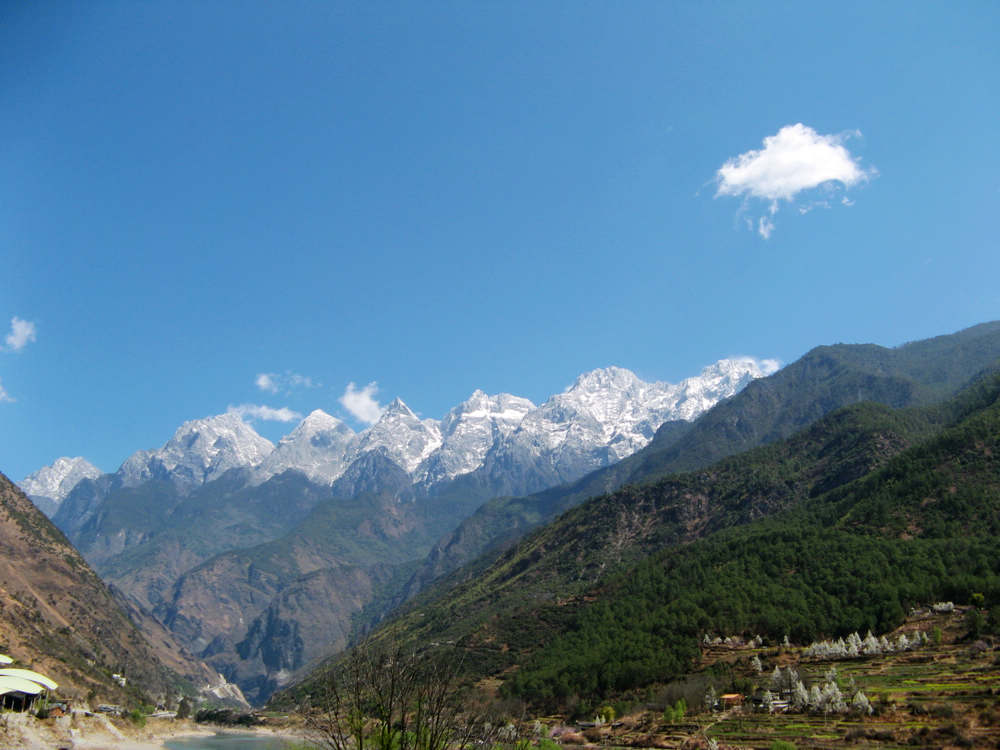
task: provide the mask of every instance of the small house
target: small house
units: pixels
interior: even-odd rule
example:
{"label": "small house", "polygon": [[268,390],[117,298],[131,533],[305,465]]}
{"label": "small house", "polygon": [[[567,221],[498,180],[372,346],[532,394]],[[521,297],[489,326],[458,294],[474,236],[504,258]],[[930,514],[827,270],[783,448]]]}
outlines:
{"label": "small house", "polygon": [[727,694],[722,694],[719,698],[723,709],[727,709],[742,706],[744,697],[741,693],[729,693]]}

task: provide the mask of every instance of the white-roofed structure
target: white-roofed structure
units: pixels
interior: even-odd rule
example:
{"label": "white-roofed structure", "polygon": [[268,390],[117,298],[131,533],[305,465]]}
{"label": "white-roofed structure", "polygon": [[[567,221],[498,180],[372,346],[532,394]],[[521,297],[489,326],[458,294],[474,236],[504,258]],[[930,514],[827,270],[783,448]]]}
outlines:
{"label": "white-roofed structure", "polygon": [[54,690],[58,687],[58,683],[46,676],[32,670],[12,668],[4,668],[0,670],[0,678],[7,677],[12,677],[19,678],[36,683],[46,690]]}
{"label": "white-roofed structure", "polygon": [[6,675],[0,677],[0,706],[6,709],[21,711],[28,709],[33,705],[39,694],[45,692],[46,687],[39,683],[22,677]]}
{"label": "white-roofed structure", "polygon": [[43,692],[45,688],[36,682],[18,677],[8,676],[0,676],[0,695],[4,695],[14,692],[20,692],[29,695],[37,695]]}

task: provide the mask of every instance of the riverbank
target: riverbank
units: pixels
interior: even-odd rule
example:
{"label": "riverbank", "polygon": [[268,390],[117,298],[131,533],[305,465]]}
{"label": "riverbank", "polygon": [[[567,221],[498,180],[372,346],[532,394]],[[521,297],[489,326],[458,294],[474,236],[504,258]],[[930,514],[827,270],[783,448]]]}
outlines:
{"label": "riverbank", "polygon": [[112,720],[103,715],[91,716],[78,715],[41,720],[27,714],[0,714],[0,750],[126,750],[167,750],[166,741],[201,738],[211,738],[219,734],[248,735],[264,738],[279,738],[294,742],[306,742],[303,738],[291,732],[273,729],[236,729],[202,725],[189,720],[165,719],[151,719],[141,728],[127,721]]}

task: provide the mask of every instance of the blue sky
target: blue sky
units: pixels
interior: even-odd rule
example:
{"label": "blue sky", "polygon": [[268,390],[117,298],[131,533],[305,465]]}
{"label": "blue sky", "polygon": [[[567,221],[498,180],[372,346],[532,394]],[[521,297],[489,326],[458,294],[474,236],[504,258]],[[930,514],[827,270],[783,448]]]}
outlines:
{"label": "blue sky", "polygon": [[[993,2],[768,3],[654,2],[259,3],[9,2],[0,9],[0,426],[0,470],[17,479],[62,455],[82,455],[111,471],[133,450],[161,445],[182,421],[246,404],[305,413],[319,407],[361,426],[340,401],[348,386],[377,382],[380,404],[398,395],[422,415],[438,417],[477,388],[542,400],[593,367],[618,364],[648,379],[680,380],[721,357],[742,354],[792,361],[815,345],[843,341],[893,345],[1000,318],[1000,255],[997,251],[1000,6]],[[294,424],[259,419],[254,426],[274,440]]]}

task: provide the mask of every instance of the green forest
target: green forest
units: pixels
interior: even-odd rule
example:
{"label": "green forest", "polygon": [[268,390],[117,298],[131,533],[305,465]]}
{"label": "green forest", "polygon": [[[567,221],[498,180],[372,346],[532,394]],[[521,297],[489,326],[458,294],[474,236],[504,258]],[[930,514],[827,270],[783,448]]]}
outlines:
{"label": "green forest", "polygon": [[[721,531],[705,539],[655,552],[592,591],[596,601],[580,609],[562,633],[531,655],[504,687],[508,693],[535,702],[559,703],[572,696],[600,697],[671,679],[689,670],[699,651],[699,639],[706,633],[760,634],[774,643],[786,636],[799,643],[863,631],[885,632],[899,625],[911,607],[937,601],[971,602],[976,594],[989,606],[1000,603],[1000,404],[996,403],[996,379],[981,382],[948,405],[903,416],[915,435],[944,415],[959,416],[959,423],[897,454],[880,469],[815,497],[770,519]],[[748,486],[767,473],[792,475],[787,464],[760,459],[782,451],[777,447],[745,457]]]}

